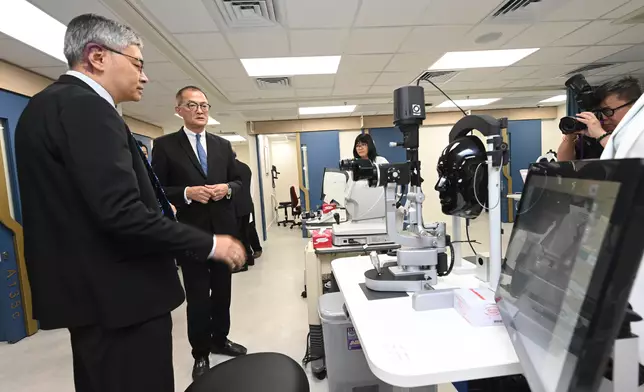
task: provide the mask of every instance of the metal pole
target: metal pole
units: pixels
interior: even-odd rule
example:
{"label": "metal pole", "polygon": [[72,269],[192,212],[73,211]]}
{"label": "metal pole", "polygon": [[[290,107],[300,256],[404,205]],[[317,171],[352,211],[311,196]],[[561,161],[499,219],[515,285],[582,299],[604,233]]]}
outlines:
{"label": "metal pole", "polygon": [[456,268],[462,266],[461,237],[461,218],[453,215],[452,220],[452,234],[451,239],[453,243],[454,259],[454,267]]}
{"label": "metal pole", "polygon": [[[502,254],[501,225],[501,207],[500,200],[501,194],[500,190],[501,176],[501,166],[494,167],[492,156],[488,156],[488,203],[490,207],[489,212],[489,223],[490,247],[489,251],[490,255],[490,288],[495,292],[500,278]],[[489,153],[494,150],[494,138],[501,136],[490,136],[487,141],[487,149]]]}

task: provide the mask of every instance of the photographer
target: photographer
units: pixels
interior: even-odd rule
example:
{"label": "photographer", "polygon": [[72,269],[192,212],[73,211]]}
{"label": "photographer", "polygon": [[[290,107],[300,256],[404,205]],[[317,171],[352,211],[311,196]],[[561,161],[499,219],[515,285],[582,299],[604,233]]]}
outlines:
{"label": "photographer", "polygon": [[586,125],[586,130],[563,136],[563,140],[558,149],[557,156],[559,161],[564,161],[584,159],[595,159],[600,157],[613,131],[638,98],[642,95],[642,90],[637,79],[630,77],[625,77],[615,82],[609,82],[599,87],[596,92],[597,99],[602,101],[597,111],[602,113],[603,120],[601,121],[591,112],[583,112],[576,115],[577,120]]}

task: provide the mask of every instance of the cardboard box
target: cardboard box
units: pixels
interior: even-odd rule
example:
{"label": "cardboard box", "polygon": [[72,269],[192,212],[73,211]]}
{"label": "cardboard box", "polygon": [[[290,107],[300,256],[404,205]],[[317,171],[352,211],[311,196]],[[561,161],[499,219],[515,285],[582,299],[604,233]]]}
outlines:
{"label": "cardboard box", "polygon": [[454,291],[454,307],[472,326],[497,326],[503,324],[500,312],[494,298],[495,293],[488,289],[458,289]]}
{"label": "cardboard box", "polygon": [[316,230],[312,232],[312,237],[313,245],[314,249],[330,248],[333,246],[332,237],[332,231],[324,229],[322,230]]}

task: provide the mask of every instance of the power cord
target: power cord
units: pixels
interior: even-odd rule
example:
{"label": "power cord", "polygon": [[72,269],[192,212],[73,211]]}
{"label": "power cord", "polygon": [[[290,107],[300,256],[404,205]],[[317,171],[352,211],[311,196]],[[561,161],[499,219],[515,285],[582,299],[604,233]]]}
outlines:
{"label": "power cord", "polygon": [[440,92],[450,101],[462,112],[464,116],[467,116],[467,113],[453,100],[441,89],[433,82],[429,79],[418,79],[417,84],[418,85],[420,85],[420,81],[423,80],[429,83],[434,87]]}
{"label": "power cord", "polygon": [[469,229],[470,223],[470,219],[466,219],[466,235],[467,241],[475,257],[478,254],[472,244],[474,241],[473,242],[470,238]]}
{"label": "power cord", "polygon": [[303,368],[305,366],[314,361],[321,359],[323,357],[317,356],[313,356],[311,355],[310,342],[310,331],[307,335],[306,343],[307,341],[305,355],[302,361]]}

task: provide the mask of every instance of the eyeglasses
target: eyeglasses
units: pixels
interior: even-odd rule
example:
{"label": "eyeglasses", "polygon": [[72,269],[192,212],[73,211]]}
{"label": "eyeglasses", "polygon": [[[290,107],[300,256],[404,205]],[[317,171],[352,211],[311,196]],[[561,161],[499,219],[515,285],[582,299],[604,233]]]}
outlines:
{"label": "eyeglasses", "polygon": [[599,111],[606,117],[612,117],[615,113],[618,110],[627,106],[631,105],[636,101],[630,101],[616,108],[600,108]]}
{"label": "eyeglasses", "polygon": [[368,144],[366,143],[357,143],[356,146],[357,149],[359,147],[364,148],[368,147]]}
{"label": "eyeglasses", "polygon": [[144,66],[144,60],[140,58],[129,55],[116,50],[105,46],[100,46],[104,49],[109,51],[134,60],[138,62],[138,64],[134,63],[133,64],[134,66],[138,68],[140,72],[143,72]]}
{"label": "eyeglasses", "polygon": [[201,108],[202,111],[205,112],[209,111],[212,106],[210,104],[206,103],[202,103],[200,104],[195,102],[189,101],[189,102],[183,105],[179,105],[186,107],[190,110],[194,112],[197,111],[197,108]]}

